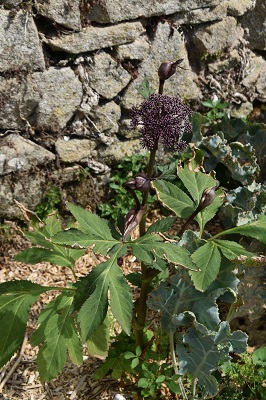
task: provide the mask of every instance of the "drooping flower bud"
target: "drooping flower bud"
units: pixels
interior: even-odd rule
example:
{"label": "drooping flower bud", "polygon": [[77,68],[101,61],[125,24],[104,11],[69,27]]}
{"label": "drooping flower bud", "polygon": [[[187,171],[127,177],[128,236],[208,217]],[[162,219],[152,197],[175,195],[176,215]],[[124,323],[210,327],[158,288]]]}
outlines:
{"label": "drooping flower bud", "polygon": [[122,240],[125,241],[129,234],[137,227],[141,220],[143,216],[146,211],[146,206],[141,206],[139,207],[135,207],[131,210],[128,213],[125,218],[124,229],[125,227],[124,232]]}
{"label": "drooping flower bud", "polygon": [[117,263],[119,267],[120,265],[120,268],[123,264],[123,258],[124,257],[120,256],[117,258]]}
{"label": "drooping flower bud", "polygon": [[133,190],[139,190],[142,192],[149,190],[150,186],[150,181],[154,178],[149,178],[143,173],[139,173],[133,178],[123,184],[123,187],[128,190],[128,189]]}
{"label": "drooping flower bud", "polygon": [[158,70],[158,74],[160,79],[163,81],[164,81],[170,78],[176,71],[177,66],[184,60],[182,59],[180,59],[174,62],[165,62],[161,64]]}
{"label": "drooping flower bud", "polygon": [[199,204],[200,211],[207,207],[212,203],[215,198],[215,192],[217,189],[219,185],[219,183],[215,186],[204,190],[202,194],[201,200]]}

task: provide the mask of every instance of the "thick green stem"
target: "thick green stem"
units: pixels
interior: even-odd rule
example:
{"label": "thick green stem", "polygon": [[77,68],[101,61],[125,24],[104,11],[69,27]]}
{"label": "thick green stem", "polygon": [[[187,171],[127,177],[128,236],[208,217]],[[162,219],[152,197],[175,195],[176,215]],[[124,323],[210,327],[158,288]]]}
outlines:
{"label": "thick green stem", "polygon": [[[137,323],[135,328],[135,332],[136,344],[143,349],[144,345],[144,329],[146,320],[147,308],[147,302],[148,294],[150,290],[150,283],[155,275],[150,273],[149,269],[142,261],[141,266],[141,283],[140,294],[136,316],[137,318]],[[158,139],[154,144],[153,148],[150,152],[150,156],[148,165],[147,170],[147,177],[152,178],[155,161],[156,154],[158,147]],[[146,215],[144,215],[139,225],[140,237],[144,235],[146,231]],[[148,189],[143,195],[142,202],[142,206],[146,206],[149,193]],[[163,92],[164,81],[160,79],[159,84],[159,94],[162,94]]]}

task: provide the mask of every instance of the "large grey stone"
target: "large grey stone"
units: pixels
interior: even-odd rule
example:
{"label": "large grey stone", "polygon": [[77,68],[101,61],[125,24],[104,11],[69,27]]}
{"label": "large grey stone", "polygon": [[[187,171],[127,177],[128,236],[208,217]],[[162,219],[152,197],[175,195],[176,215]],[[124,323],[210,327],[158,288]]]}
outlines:
{"label": "large grey stone", "polygon": [[247,12],[241,19],[241,25],[245,28],[246,35],[245,37],[248,42],[251,49],[262,50],[266,50],[266,4],[265,0],[257,0],[255,3],[255,8]]}
{"label": "large grey stone", "polygon": [[228,1],[228,14],[234,16],[240,16],[244,15],[247,11],[252,10],[254,7],[254,0],[232,0]]}
{"label": "large grey stone", "polygon": [[21,80],[17,78],[5,78],[0,76],[0,129],[14,129],[21,128],[25,126],[25,121],[22,120],[20,114],[20,106],[25,88],[24,80]]}
{"label": "large grey stone", "polygon": [[78,0],[47,0],[44,2],[38,3],[36,4],[38,13],[51,20],[68,28],[75,30],[81,30],[81,24],[80,13],[79,9],[80,1]]}
{"label": "large grey stone", "polygon": [[145,59],[149,51],[151,46],[149,41],[146,35],[145,36],[141,36],[134,41],[133,43],[125,44],[121,45],[116,48],[116,54],[119,60],[141,60],[141,61]]}
{"label": "large grey stone", "polygon": [[216,55],[226,50],[236,42],[238,35],[237,22],[235,18],[231,17],[228,17],[222,21],[216,22],[211,24],[207,24],[201,27],[199,27],[195,33],[194,42],[197,47],[198,51],[204,55]]}
{"label": "large grey stone", "polygon": [[136,1],[120,0],[99,0],[92,2],[89,15],[90,20],[100,23],[113,23],[125,20],[130,20],[142,17],[147,17],[172,14],[181,11],[189,11],[203,7],[207,7],[214,6],[224,1],[222,0],[190,0],[184,1],[168,0],[164,1],[158,0],[140,0]]}
{"label": "large grey stone", "polygon": [[130,81],[131,77],[129,73],[121,66],[119,62],[115,61],[107,52],[101,51],[94,56],[92,65],[89,68],[89,81],[91,87],[99,94],[105,98],[110,100],[114,98],[121,90],[125,88]]}
{"label": "large grey stone", "polygon": [[29,170],[33,168],[38,165],[48,164],[51,161],[55,160],[55,155],[49,151],[27,139],[24,138],[16,134],[11,134],[5,137],[0,138],[0,175],[6,175],[14,172],[25,171]]}
{"label": "large grey stone", "polygon": [[246,76],[243,80],[242,83],[245,87],[249,88],[253,88],[253,98],[256,98],[265,103],[266,99],[266,61],[260,56],[256,56],[252,58],[251,57],[249,70]]}
{"label": "large grey stone", "polygon": [[129,141],[121,141],[117,140],[112,144],[108,146],[101,146],[98,150],[98,158],[101,162],[111,166],[122,160],[124,157],[131,156],[134,154],[145,154],[146,150],[141,146],[138,139],[133,139]]}
{"label": "large grey stone", "polygon": [[28,71],[35,70],[43,70],[45,66],[44,58],[38,35],[38,32],[31,14],[21,11],[17,12],[13,17],[8,10],[0,10],[0,72],[7,71],[11,71],[24,70]]}
{"label": "large grey stone", "polygon": [[225,18],[227,14],[227,2],[221,2],[215,6],[203,7],[196,9],[194,9],[188,12],[186,11],[180,12],[173,15],[173,20],[178,26],[186,24],[193,25],[201,24],[202,23],[214,21],[221,20]]}
{"label": "large grey stone", "polygon": [[113,101],[112,101],[100,106],[98,106],[93,108],[91,114],[89,115],[89,119],[91,127],[91,130],[98,139],[108,144],[112,142],[117,137],[113,134],[118,133],[119,127],[118,123],[121,116],[121,111],[120,106]]}
{"label": "large grey stone", "polygon": [[143,97],[140,95],[139,90],[144,79],[146,77],[151,87],[157,92],[159,84],[158,69],[162,62],[167,61],[174,61],[178,59],[184,59],[181,65],[184,69],[177,69],[176,73],[165,82],[165,94],[173,96],[178,96],[184,99],[200,99],[201,93],[195,82],[196,76],[191,70],[188,61],[185,45],[179,32],[175,29],[171,33],[171,28],[168,23],[159,23],[156,30],[154,39],[152,42],[151,50],[146,58],[141,64],[138,70],[138,76],[129,86],[126,90],[121,100],[121,106],[127,109],[131,109],[134,105],[138,105],[143,101]]}
{"label": "large grey stone", "polygon": [[78,162],[82,160],[87,157],[93,157],[97,154],[95,150],[97,142],[87,139],[72,139],[68,140],[68,138],[58,138],[55,144],[56,151],[61,161],[67,163],[71,163]]}
{"label": "large grey stone", "polygon": [[47,39],[47,42],[52,49],[56,51],[64,51],[68,53],[79,54],[77,53],[87,52],[95,50],[119,45],[121,44],[133,42],[144,30],[143,25],[138,21],[134,22],[128,22],[105,27],[98,27],[90,26],[84,29],[80,32],[70,34],[57,38]]}
{"label": "large grey stone", "polygon": [[15,174],[11,174],[1,177],[0,178],[0,214],[1,218],[13,219],[22,217],[21,212],[13,200],[16,200],[24,205],[28,210],[34,210],[39,203],[43,200],[47,187],[47,182],[44,175],[33,171],[27,171]]}
{"label": "large grey stone", "polygon": [[52,67],[43,72],[36,72],[27,78],[27,86],[26,91],[21,108],[21,113],[24,119],[28,121],[33,128],[38,129],[51,130],[55,131],[60,130],[66,126],[67,122],[71,119],[81,102],[82,98],[82,84],[72,70],[68,67],[59,69]]}

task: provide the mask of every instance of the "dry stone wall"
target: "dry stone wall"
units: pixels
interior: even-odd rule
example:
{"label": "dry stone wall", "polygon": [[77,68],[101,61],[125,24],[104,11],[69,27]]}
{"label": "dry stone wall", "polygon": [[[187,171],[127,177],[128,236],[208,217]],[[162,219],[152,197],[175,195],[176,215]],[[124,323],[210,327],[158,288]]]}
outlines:
{"label": "dry stone wall", "polygon": [[[266,6],[264,0],[138,0],[31,0],[26,2],[19,0],[0,0],[0,218],[17,218],[20,213],[13,200],[19,201],[32,211],[42,201],[50,185],[54,184],[59,187],[63,201],[67,199],[95,209],[98,200],[104,197],[106,186],[113,164],[128,155],[144,151],[139,147],[138,133],[129,129],[129,109],[143,100],[138,90],[145,76],[156,91],[158,87],[157,71],[161,62],[183,58],[182,68],[167,83],[167,93],[176,96],[195,107],[214,94],[235,105],[235,115],[245,116],[252,111],[254,101],[266,102],[265,52],[266,48]],[[83,173],[87,167],[91,173]]]}

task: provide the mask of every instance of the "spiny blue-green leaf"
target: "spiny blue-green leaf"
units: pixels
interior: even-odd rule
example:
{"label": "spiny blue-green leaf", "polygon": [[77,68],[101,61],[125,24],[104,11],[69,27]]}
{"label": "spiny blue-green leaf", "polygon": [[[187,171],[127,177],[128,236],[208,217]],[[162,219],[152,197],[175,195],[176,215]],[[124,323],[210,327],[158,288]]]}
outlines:
{"label": "spiny blue-green leaf", "polygon": [[63,293],[61,296],[66,298],[63,308],[58,309],[54,309],[54,313],[43,321],[44,327],[43,331],[45,339],[44,343],[38,352],[37,361],[41,381],[50,380],[59,374],[65,366],[67,358],[67,348],[71,357],[76,362],[80,362],[82,358],[81,348],[80,344],[78,345],[79,340],[75,328],[73,318],[70,314],[72,307],[73,296],[68,293]]}
{"label": "spiny blue-green leaf", "polygon": [[89,354],[94,357],[95,356],[106,357],[108,353],[108,350],[110,342],[110,323],[107,316],[103,323],[88,340],[87,342],[87,346]]}
{"label": "spiny blue-green leaf", "polygon": [[84,233],[91,234],[96,237],[112,241],[113,239],[109,226],[108,221],[101,218],[97,215],[93,213],[88,210],[83,209],[83,208],[67,202],[68,207],[72,214],[76,219],[78,221],[80,228]]}
{"label": "spiny blue-green leaf", "polygon": [[46,261],[60,266],[66,267],[73,268],[74,264],[77,259],[83,255],[85,249],[68,249],[60,248],[62,249],[57,248],[53,245],[55,251],[42,248],[29,248],[22,251],[15,256],[15,260],[24,262],[30,264],[36,264],[40,262]]}
{"label": "spiny blue-green leaf", "polygon": [[230,260],[233,260],[242,255],[249,257],[249,258],[255,255],[255,254],[245,250],[241,245],[235,242],[226,240],[217,240],[218,239],[214,240],[214,242],[218,247],[221,251],[224,256]]}
{"label": "spiny blue-green leaf", "polygon": [[111,310],[114,316],[117,320],[125,332],[130,335],[131,324],[133,303],[132,300],[132,295],[130,289],[122,272],[118,265],[115,263],[110,271],[110,300]]}
{"label": "spiny blue-green leaf", "polygon": [[196,289],[201,291],[205,291],[209,286],[216,278],[219,272],[221,261],[221,256],[219,251],[215,243],[211,242],[207,242],[195,251],[191,256],[192,260],[200,270],[199,272],[189,271],[189,273],[192,279]]}
{"label": "spiny blue-green leaf", "polygon": [[78,321],[80,326],[81,332],[82,341],[84,342],[88,340],[102,324],[107,314],[108,304],[108,290],[109,278],[108,274],[104,273],[98,283],[94,291],[93,292],[84,303],[81,308],[78,315]]}
{"label": "spiny blue-green leaf", "polygon": [[152,183],[153,188],[156,190],[156,193],[159,200],[163,205],[174,212],[178,216],[182,218],[188,218],[192,214],[196,207],[194,203],[190,197],[175,185],[169,182],[162,180],[157,180]]}
{"label": "spiny blue-green leaf", "polygon": [[[205,394],[214,395],[217,391],[217,384],[211,377],[211,373],[218,368],[218,364],[221,359],[225,359],[229,357],[229,353],[235,346],[235,341],[234,334],[231,335],[230,330],[228,331],[228,322],[222,322],[217,333],[209,331],[209,334],[203,334],[198,330],[194,328],[189,328],[184,337],[183,343],[177,343],[177,351],[179,363],[179,373],[183,374],[188,373],[192,373],[194,378],[199,380],[199,384],[204,386],[205,390]],[[242,341],[242,337],[238,340]],[[246,336],[244,333],[242,336]]]}
{"label": "spiny blue-green leaf", "polygon": [[200,171],[196,172],[192,171],[189,170],[188,166],[183,167],[185,168],[179,170],[178,173],[179,178],[181,179],[184,185],[197,205],[198,205],[202,196],[203,191],[208,188],[214,187],[217,183],[215,179],[208,175]]}
{"label": "spiny blue-green leaf", "polygon": [[262,214],[259,214],[257,220],[244,225],[238,226],[224,231],[214,236],[215,239],[221,236],[229,234],[233,234],[237,233],[245,236],[249,236],[258,240],[265,244],[266,244],[266,215]]}
{"label": "spiny blue-green leaf", "polygon": [[40,286],[29,281],[13,281],[0,284],[0,318],[1,322],[0,327],[0,366],[2,367],[18,349],[24,338],[29,311],[32,304],[37,300],[40,295],[48,290],[52,290],[52,288]]}
{"label": "spiny blue-green leaf", "polygon": [[59,244],[63,244],[71,246],[81,246],[86,248],[92,246],[90,245],[95,245],[94,252],[98,252],[104,255],[106,255],[109,249],[113,247],[116,244],[120,242],[113,238],[107,239],[104,237],[100,237],[95,235],[91,233],[90,234],[82,232],[81,230],[73,228],[70,229],[65,231],[60,232],[53,237],[53,241]]}
{"label": "spiny blue-green leaf", "polygon": [[[176,331],[176,325],[190,325],[193,320],[197,321],[200,324],[204,324],[207,328],[212,330],[216,329],[220,321],[218,308],[215,302],[216,299],[201,292],[195,289],[186,270],[178,270],[176,274],[161,282],[157,289],[152,291],[149,297],[148,304],[151,309],[158,311],[162,314],[161,323],[166,332]],[[190,315],[187,314],[189,309]]]}

